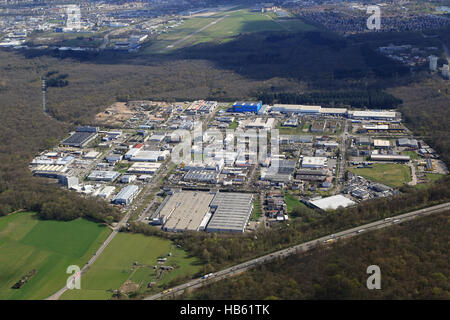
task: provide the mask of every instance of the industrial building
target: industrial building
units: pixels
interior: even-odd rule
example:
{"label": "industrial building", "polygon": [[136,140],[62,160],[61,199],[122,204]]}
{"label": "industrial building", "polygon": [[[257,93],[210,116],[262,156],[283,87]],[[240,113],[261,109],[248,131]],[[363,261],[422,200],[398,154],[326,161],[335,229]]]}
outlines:
{"label": "industrial building", "polygon": [[32,174],[35,175],[48,178],[52,178],[59,179],[59,177],[67,172],[68,170],[67,166],[59,165],[39,165],[32,170]]}
{"label": "industrial building", "polygon": [[312,143],[313,141],[313,136],[301,135],[280,135],[279,140],[281,144],[285,144],[302,143]]}
{"label": "industrial building", "polygon": [[261,101],[259,102],[235,102],[232,106],[232,112],[240,112],[238,113],[249,112],[258,113],[260,110],[262,106],[262,102]]}
{"label": "industrial building", "polygon": [[418,146],[418,141],[415,139],[401,138],[397,140],[397,143],[399,147],[406,147],[410,148],[417,149],[419,145]]}
{"label": "industrial building", "polygon": [[180,192],[176,192],[166,198],[155,213],[155,217],[152,223],[159,224],[163,224],[162,230],[174,232],[189,231],[197,231],[204,230],[211,216],[209,212],[209,205],[214,197],[214,193],[191,191],[182,191]]}
{"label": "industrial building", "polygon": [[148,174],[152,175],[155,174],[160,167],[162,163],[158,163],[150,162],[152,163],[146,162],[135,162],[127,171],[127,173],[132,174]]}
{"label": "industrial building", "polygon": [[144,148],[136,148],[134,147],[128,151],[125,155],[124,158],[130,161],[143,162],[153,162],[162,161],[166,159],[170,154],[171,153],[167,150],[159,151],[149,150],[151,151],[145,150],[142,149]]}
{"label": "industrial building", "polygon": [[203,114],[208,114],[214,111],[218,105],[217,101],[210,101],[198,100],[200,101],[195,101],[186,109],[186,113],[190,115]]}
{"label": "industrial building", "polygon": [[379,120],[392,121],[397,119],[397,113],[392,111],[348,111],[347,113],[348,117],[352,119],[365,120]]}
{"label": "industrial building", "polygon": [[76,132],[73,134],[68,138],[61,142],[61,146],[66,147],[75,147],[82,148],[88,144],[90,142],[97,137],[97,133],[93,132]]}
{"label": "industrial building", "polygon": [[390,146],[390,142],[389,140],[375,139],[374,138],[373,144],[375,148],[389,148]]}
{"label": "industrial building", "polygon": [[74,186],[78,185],[79,181],[77,177],[73,176],[60,175],[58,178],[60,183],[69,189],[73,188]]}
{"label": "industrial building", "polygon": [[123,175],[121,178],[121,182],[124,183],[131,183],[135,181],[136,181],[137,177],[136,175]]}
{"label": "industrial building", "polygon": [[323,168],[327,166],[327,158],[325,157],[310,157],[306,156],[301,159],[301,167],[304,168]]}
{"label": "industrial building", "polygon": [[271,109],[271,111],[275,111],[286,114],[314,114],[318,115],[320,114],[321,106],[304,105],[282,104],[275,104]]}
{"label": "industrial building", "polygon": [[70,137],[61,142],[61,146],[70,147],[75,147],[82,148],[88,144],[91,141],[97,137],[99,129],[98,127],[81,126],[76,129],[75,133],[70,136]]}
{"label": "industrial building", "polygon": [[116,180],[119,177],[120,173],[115,171],[107,171],[97,170],[93,170],[88,177],[89,180],[98,181],[112,182]]}
{"label": "industrial building", "polygon": [[114,192],[115,191],[115,187],[113,186],[105,186],[100,192],[99,190],[98,196],[106,199],[110,197]]}
{"label": "industrial building", "polygon": [[319,209],[324,210],[334,210],[338,208],[339,207],[345,207],[343,208],[353,205],[357,204],[356,203],[350,199],[342,195],[336,195],[328,197],[308,201],[308,204]]}
{"label": "industrial building", "polygon": [[210,170],[191,170],[184,176],[183,180],[189,182],[210,183],[215,184],[219,182],[219,172]]}
{"label": "industrial building", "polygon": [[253,121],[249,120],[244,123],[244,127],[247,129],[264,129],[269,130],[273,128],[275,123],[275,119],[273,118],[269,118],[266,120],[265,120],[261,118],[258,118]]}
{"label": "industrial building", "polygon": [[253,194],[243,193],[238,193],[218,192],[211,202],[210,206],[213,211],[213,214],[206,228],[206,231],[211,232],[244,232],[253,209]]}
{"label": "industrial building", "polygon": [[131,203],[137,195],[139,192],[139,187],[135,185],[130,185],[125,187],[113,198],[112,202],[116,204],[120,204],[127,205]]}
{"label": "industrial building", "polygon": [[372,153],[370,157],[372,159],[370,160],[379,161],[393,161],[406,162],[410,161],[410,156],[408,155],[388,154],[376,154]]}
{"label": "industrial building", "polygon": [[295,178],[296,180],[311,181],[323,182],[325,181],[327,176],[327,172],[326,170],[318,169],[298,169]]}

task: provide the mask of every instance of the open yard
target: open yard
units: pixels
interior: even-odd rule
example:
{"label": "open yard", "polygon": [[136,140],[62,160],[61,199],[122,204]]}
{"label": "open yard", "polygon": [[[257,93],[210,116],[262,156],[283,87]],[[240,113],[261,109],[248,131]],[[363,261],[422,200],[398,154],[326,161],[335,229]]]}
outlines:
{"label": "open yard", "polygon": [[[68,222],[39,220],[33,212],[22,212],[0,218],[0,299],[42,299],[46,298],[64,286],[69,275],[65,273],[69,265],[77,265],[81,268],[88,260],[110,233],[108,228],[93,222],[81,219]],[[19,289],[12,289],[11,287],[33,269],[37,270],[36,274]]]}
{"label": "open yard", "polygon": [[411,175],[410,168],[404,165],[400,164],[395,164],[387,163],[385,164],[379,163],[373,165],[373,168],[359,168],[353,167],[348,170],[355,174],[356,174],[372,181],[384,184],[393,187],[399,187],[408,182],[411,181]]}
{"label": "open yard", "polygon": [[[112,297],[113,291],[121,288],[126,282],[133,285],[128,287],[134,287],[134,292],[140,293],[161,291],[163,285],[168,283],[178,277],[185,276],[191,276],[200,271],[200,266],[195,258],[189,257],[186,252],[181,249],[175,247],[171,241],[155,237],[150,237],[139,234],[119,233],[109,245],[91,268],[86,272],[81,280],[81,290],[75,290],[67,291],[60,299],[108,299]],[[160,265],[175,267],[172,271],[165,271],[160,275]],[[156,260],[161,257],[168,260],[163,264],[159,264]],[[151,281],[155,283],[154,287],[150,289],[146,288]],[[153,268],[158,265],[158,270]],[[171,256],[167,255],[171,252]]]}

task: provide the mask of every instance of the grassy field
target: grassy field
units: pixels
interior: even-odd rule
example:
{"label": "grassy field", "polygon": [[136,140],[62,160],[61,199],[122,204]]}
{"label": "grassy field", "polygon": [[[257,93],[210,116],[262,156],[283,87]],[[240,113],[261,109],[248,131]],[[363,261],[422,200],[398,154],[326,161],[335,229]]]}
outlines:
{"label": "grassy field", "polygon": [[411,175],[410,168],[404,165],[398,164],[374,164],[372,168],[357,168],[355,167],[349,168],[349,171],[372,181],[377,182],[393,187],[399,187],[406,183],[411,181]]}
{"label": "grassy field", "polygon": [[287,213],[290,214],[293,210],[295,208],[301,206],[306,207],[306,205],[298,200],[297,198],[292,195],[288,193],[285,193],[284,199],[285,199],[287,209]]}
{"label": "grassy field", "polygon": [[261,214],[261,209],[259,199],[258,199],[254,201],[254,208],[251,217],[252,220],[258,220]]}
{"label": "grassy field", "polygon": [[[274,15],[257,12],[251,12],[247,9],[233,11],[223,12],[211,16],[203,17],[193,17],[188,19],[182,24],[174,28],[168,32],[160,35],[157,40],[152,42],[143,52],[148,53],[156,53],[169,52],[174,49],[178,49],[189,45],[193,45],[204,42],[225,42],[230,40],[235,36],[244,33],[249,33],[265,31],[287,31],[291,32],[302,31],[308,31],[316,28],[303,22],[302,20],[294,18],[276,18]],[[184,37],[188,37],[183,41]]]}
{"label": "grassy field", "polygon": [[[107,227],[82,219],[78,219],[70,222],[52,221],[45,221],[37,219],[34,213],[28,212],[23,212],[0,218],[0,299],[42,299],[49,296],[64,286],[67,278],[66,270],[69,265],[77,265],[81,268],[111,232]],[[37,274],[19,289],[10,288],[27,273],[33,269],[37,269]]]}
{"label": "grassy field", "polygon": [[[150,237],[139,234],[119,233],[113,240],[94,264],[83,277],[81,281],[81,290],[76,290],[68,291],[60,298],[65,299],[108,299],[112,297],[112,291],[120,288],[128,280],[133,282],[139,285],[139,293],[148,293],[161,291],[163,286],[178,277],[185,276],[191,276],[200,271],[200,266],[195,258],[189,257],[185,251],[175,247],[171,241],[154,237]],[[167,258],[165,265],[172,266],[175,268],[172,272],[165,271],[158,280],[157,275],[152,266],[158,265],[157,260],[160,256]],[[156,282],[155,287],[150,290],[146,288],[149,282]],[[169,257],[168,253],[173,253]]]}
{"label": "grassy field", "polygon": [[418,154],[416,152],[412,151],[403,151],[402,154],[405,155],[409,155],[412,160],[415,160],[420,158]]}
{"label": "grassy field", "polygon": [[309,129],[310,129],[311,123],[307,121],[301,121],[297,127],[292,127],[282,126],[281,122],[277,124],[277,129],[279,130],[279,134],[286,135],[310,135],[311,133]]}

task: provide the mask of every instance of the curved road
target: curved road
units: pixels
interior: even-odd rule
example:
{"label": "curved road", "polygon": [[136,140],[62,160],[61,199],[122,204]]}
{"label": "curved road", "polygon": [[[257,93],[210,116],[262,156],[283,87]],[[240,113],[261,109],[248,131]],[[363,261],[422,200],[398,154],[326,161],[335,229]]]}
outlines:
{"label": "curved road", "polygon": [[333,242],[339,239],[343,239],[353,237],[369,231],[387,227],[399,223],[414,219],[418,217],[442,212],[450,209],[450,201],[443,204],[403,214],[380,220],[326,236],[282,250],[245,262],[223,270],[211,275],[205,279],[199,278],[178,286],[148,297],[143,300],[154,300],[183,294],[186,289],[193,289],[201,287],[209,283],[234,276],[240,273],[244,272],[250,268],[281,258],[298,253],[310,250],[320,244],[325,244]]}

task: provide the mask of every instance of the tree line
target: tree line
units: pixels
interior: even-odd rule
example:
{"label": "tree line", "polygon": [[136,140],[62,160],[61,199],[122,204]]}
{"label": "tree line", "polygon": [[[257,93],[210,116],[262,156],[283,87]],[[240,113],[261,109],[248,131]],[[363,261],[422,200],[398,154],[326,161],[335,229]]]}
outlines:
{"label": "tree line", "polygon": [[368,91],[357,90],[353,91],[325,91],[306,93],[301,94],[295,93],[287,93],[265,92],[258,95],[258,99],[262,101],[266,104],[280,103],[283,104],[314,104],[326,106],[337,106],[348,105],[354,108],[387,109],[397,108],[403,101],[388,93],[378,90],[366,90]]}

